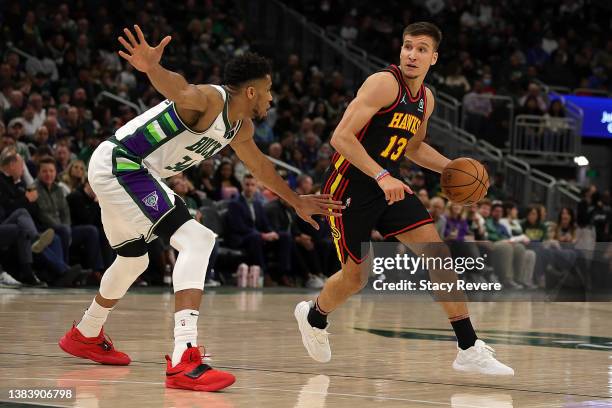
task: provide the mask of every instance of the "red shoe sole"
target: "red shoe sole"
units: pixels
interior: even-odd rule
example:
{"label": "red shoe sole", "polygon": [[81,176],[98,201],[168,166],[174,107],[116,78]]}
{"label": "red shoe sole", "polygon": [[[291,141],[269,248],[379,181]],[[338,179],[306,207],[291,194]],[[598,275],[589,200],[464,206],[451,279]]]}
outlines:
{"label": "red shoe sole", "polygon": [[177,381],[166,380],[165,384],[167,388],[181,389],[197,391],[212,392],[218,391],[228,387],[235,383],[235,377],[224,380],[217,381],[209,384],[185,383],[181,383]]}

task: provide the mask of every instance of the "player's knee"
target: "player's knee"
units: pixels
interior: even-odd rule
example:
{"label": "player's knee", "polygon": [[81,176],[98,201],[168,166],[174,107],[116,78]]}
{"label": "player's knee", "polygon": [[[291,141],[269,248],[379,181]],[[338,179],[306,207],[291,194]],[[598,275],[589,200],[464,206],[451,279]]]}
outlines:
{"label": "player's knee", "polygon": [[100,295],[107,299],[118,299],[122,298],[133,283],[147,268],[149,263],[149,256],[146,254],[138,257],[126,257],[118,255],[113,263],[104,274],[101,280],[100,287]]}
{"label": "player's knee", "polygon": [[214,246],[216,234],[209,229],[193,220],[190,220],[179,228],[171,238],[171,245],[179,251],[179,256],[173,272],[173,284],[175,292],[188,289],[203,289],[204,282],[209,258]]}
{"label": "player's knee", "polygon": [[201,251],[202,248],[210,248],[211,251],[214,245],[216,234],[211,230],[194,220],[190,220],[184,224],[174,233],[170,239],[171,245],[179,251],[194,249],[201,252],[207,252],[205,251]]}

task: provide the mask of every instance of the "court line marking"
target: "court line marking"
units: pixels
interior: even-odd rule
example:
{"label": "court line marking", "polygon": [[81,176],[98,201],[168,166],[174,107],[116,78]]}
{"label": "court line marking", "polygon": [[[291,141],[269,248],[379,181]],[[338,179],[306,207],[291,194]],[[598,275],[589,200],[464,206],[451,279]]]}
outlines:
{"label": "court line marking", "polygon": [[[487,384],[469,384],[440,382],[417,380],[410,380],[395,378],[377,377],[357,376],[342,374],[324,374],[331,378],[346,378],[351,379],[374,380],[429,385],[437,385],[499,390],[504,391],[513,391],[529,393],[534,393],[554,395],[571,396],[594,398],[600,398],[608,400],[612,399],[612,397],[599,395],[584,394],[560,392],[556,391],[534,390],[506,387]],[[282,370],[266,368],[262,368],[239,366],[216,365],[217,368],[252,371],[270,372],[275,373],[288,374],[309,375],[313,376],[323,374],[320,372],[309,372]],[[18,355],[36,357],[47,357],[67,359],[74,359],[74,357],[65,355],[50,355],[22,353],[12,353],[0,352],[0,355]],[[166,363],[158,362],[132,360],[132,363],[136,363],[148,365],[163,365]]]}
{"label": "court line marking", "polygon": [[[264,387],[250,387],[232,386],[231,389],[254,390],[276,392],[284,392],[302,394],[310,394],[326,396],[339,396],[384,400],[412,402],[436,405],[452,406],[450,403],[411,399],[405,398],[358,394],[310,391],[302,390],[295,390]],[[122,380],[107,380],[85,379],[70,379],[70,381],[77,382],[113,383],[130,384],[165,385],[165,383],[161,382],[134,381]],[[0,377],[3,380],[28,380],[51,381],[57,381],[62,379],[60,378],[36,377]],[[482,406],[464,405],[460,407],[471,408],[479,408]]]}
{"label": "court line marking", "polygon": [[[21,404],[25,405],[40,406],[58,408],[71,408],[74,406],[72,405],[52,405],[47,403],[39,402],[22,401],[14,400],[0,400],[0,402],[5,403],[12,404],[16,407],[20,406]],[[13,405],[8,405],[11,406]]]}

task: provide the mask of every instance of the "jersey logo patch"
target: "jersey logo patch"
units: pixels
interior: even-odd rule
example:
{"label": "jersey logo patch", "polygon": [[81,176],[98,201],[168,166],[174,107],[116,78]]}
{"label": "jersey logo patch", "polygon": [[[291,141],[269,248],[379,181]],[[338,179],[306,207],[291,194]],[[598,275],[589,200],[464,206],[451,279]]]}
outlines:
{"label": "jersey logo patch", "polygon": [[156,191],[152,192],[142,199],[142,201],[145,205],[154,209],[156,210],[154,211],[159,211],[158,206],[158,196]]}
{"label": "jersey logo patch", "polygon": [[421,98],[419,102],[418,109],[419,112],[423,112],[424,106],[424,100]]}
{"label": "jersey logo patch", "polygon": [[406,104],[407,104],[406,99],[406,94],[404,94],[401,100],[401,103]]}

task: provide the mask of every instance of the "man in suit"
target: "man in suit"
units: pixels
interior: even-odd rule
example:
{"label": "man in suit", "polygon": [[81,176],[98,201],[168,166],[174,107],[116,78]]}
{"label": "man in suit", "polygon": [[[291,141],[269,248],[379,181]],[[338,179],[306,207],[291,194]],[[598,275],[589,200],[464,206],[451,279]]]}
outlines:
{"label": "man in suit", "polygon": [[254,198],[257,191],[257,182],[252,175],[246,174],[242,182],[243,192],[229,203],[227,216],[228,224],[228,243],[230,247],[242,249],[246,252],[249,264],[260,266],[268,283],[270,279],[269,271],[266,266],[264,249],[273,248],[278,260],[278,269],[275,277],[277,281],[285,285],[291,285],[289,278],[291,266],[290,262],[291,248],[291,234],[285,231],[277,232],[272,230],[264,209],[262,203]]}

